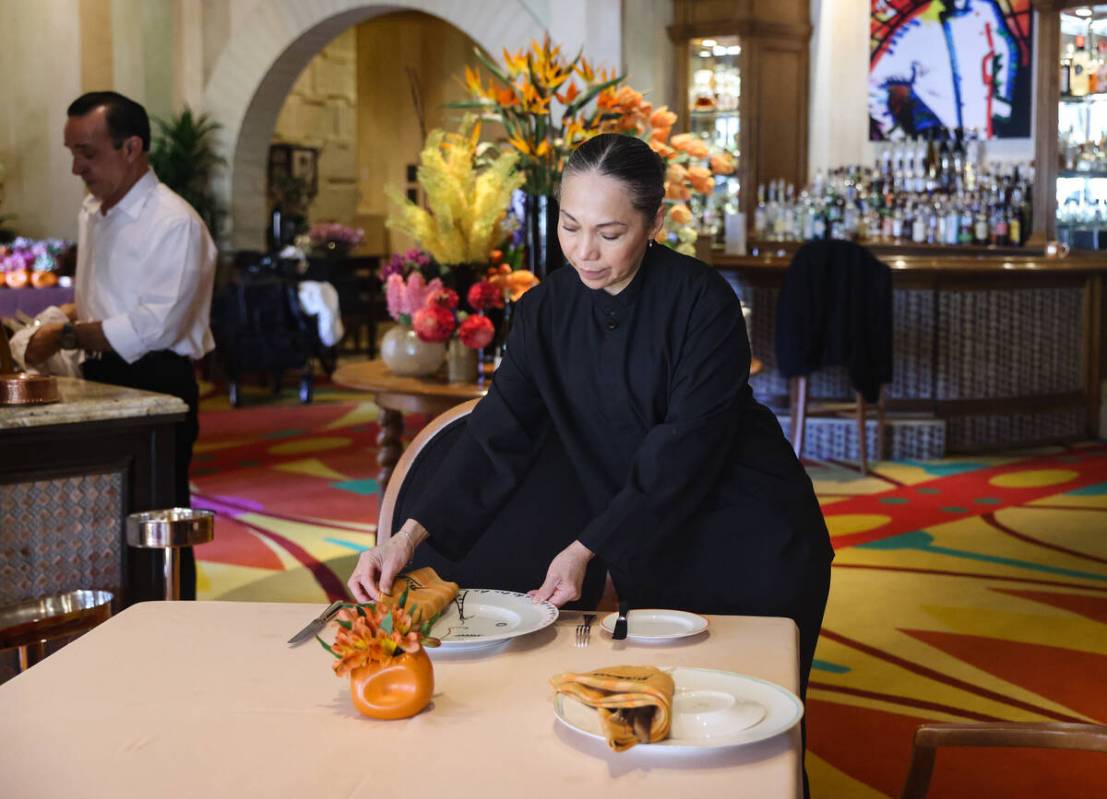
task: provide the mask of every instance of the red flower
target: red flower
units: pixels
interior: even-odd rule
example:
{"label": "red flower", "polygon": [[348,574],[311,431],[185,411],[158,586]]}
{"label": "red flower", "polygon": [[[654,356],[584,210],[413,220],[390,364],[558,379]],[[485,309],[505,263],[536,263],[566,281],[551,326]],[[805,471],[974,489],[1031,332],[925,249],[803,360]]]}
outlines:
{"label": "red flower", "polygon": [[490,344],[494,336],[494,326],[488,318],[482,315],[471,315],[461,324],[458,330],[458,337],[465,346],[474,349],[481,349]]}
{"label": "red flower", "polygon": [[467,299],[470,306],[477,311],[481,311],[491,308],[500,308],[504,307],[503,291],[486,279],[473,284],[468,291]]}
{"label": "red flower", "polygon": [[458,307],[459,299],[457,292],[452,289],[446,288],[441,288],[430,295],[427,300],[427,305],[436,305],[452,311]]}
{"label": "red flower", "polygon": [[412,318],[412,326],[419,338],[424,341],[431,342],[446,342],[454,331],[456,324],[454,315],[448,308],[436,303],[432,298],[425,307],[415,312]]}

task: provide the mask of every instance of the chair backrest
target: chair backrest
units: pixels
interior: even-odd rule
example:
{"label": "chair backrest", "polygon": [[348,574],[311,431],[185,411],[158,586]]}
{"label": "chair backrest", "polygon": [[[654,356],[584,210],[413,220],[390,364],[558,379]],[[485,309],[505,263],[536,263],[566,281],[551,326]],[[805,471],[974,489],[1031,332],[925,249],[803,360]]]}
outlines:
{"label": "chair backrest", "polygon": [[[444,578],[472,588],[492,588],[522,592],[541,586],[551,559],[576,538],[590,518],[584,495],[560,440],[552,431],[544,439],[531,467],[500,512],[467,556],[457,562],[449,561],[426,543],[419,547],[410,567],[432,566]],[[439,466],[464,430],[467,416],[479,401],[472,399],[436,417],[415,438],[398,461],[385,490],[378,522],[378,543],[386,540],[406,521],[413,498],[434,489]],[[565,607],[595,607],[603,589],[605,568],[598,558],[589,565],[580,600]]]}
{"label": "chair backrest", "polygon": [[916,730],[911,764],[899,799],[923,799],[927,794],[934,765],[937,747],[1006,747],[1064,749],[1107,752],[1107,726],[1094,724],[1050,723],[980,722],[967,723],[923,724]]}

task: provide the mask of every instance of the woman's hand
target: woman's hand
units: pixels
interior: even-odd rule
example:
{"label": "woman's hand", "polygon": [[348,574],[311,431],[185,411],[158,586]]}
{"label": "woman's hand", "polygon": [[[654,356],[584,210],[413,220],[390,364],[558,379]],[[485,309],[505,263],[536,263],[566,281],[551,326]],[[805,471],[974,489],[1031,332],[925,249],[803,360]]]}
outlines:
{"label": "woman's hand", "polygon": [[553,559],[548,569],[546,579],[540,588],[528,592],[528,596],[540,601],[547,601],[558,607],[577,599],[581,596],[582,585],[588,563],[594,555],[590,550],[578,541],[574,541]]}
{"label": "woman's hand", "polygon": [[379,600],[382,595],[390,592],[395,578],[413,557],[416,548],[427,536],[427,531],[419,523],[412,519],[408,519],[400,530],[382,544],[362,553],[347,584],[358,603]]}

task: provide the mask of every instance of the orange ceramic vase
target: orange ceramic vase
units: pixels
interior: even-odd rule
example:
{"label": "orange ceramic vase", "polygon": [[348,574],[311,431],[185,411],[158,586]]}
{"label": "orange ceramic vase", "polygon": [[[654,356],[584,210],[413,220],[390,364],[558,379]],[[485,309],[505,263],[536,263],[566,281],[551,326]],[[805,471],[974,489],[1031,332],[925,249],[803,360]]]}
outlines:
{"label": "orange ceramic vase", "polygon": [[385,664],[373,663],[354,670],[350,674],[351,696],[355,707],[363,714],[373,718],[391,720],[411,717],[423,710],[430,702],[434,687],[433,669],[431,661],[424,649],[413,654],[405,653]]}

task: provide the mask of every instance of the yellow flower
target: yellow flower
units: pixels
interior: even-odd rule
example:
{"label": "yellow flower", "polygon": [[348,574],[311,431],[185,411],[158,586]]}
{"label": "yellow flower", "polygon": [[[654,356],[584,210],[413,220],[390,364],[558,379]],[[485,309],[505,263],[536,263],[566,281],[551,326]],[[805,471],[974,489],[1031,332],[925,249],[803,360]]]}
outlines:
{"label": "yellow flower", "polygon": [[[513,191],[522,185],[525,175],[516,169],[519,157],[512,153],[502,154],[479,172],[475,166],[478,133],[473,117],[468,117],[457,132],[432,131],[421,154],[417,178],[426,195],[428,208],[423,208],[407,200],[396,187],[389,187],[385,192],[394,205],[387,220],[388,227],[411,236],[442,265],[482,262],[503,237],[501,225]],[[522,139],[511,143],[525,153],[531,149]],[[544,142],[538,147],[539,155],[548,149],[548,143]]]}

